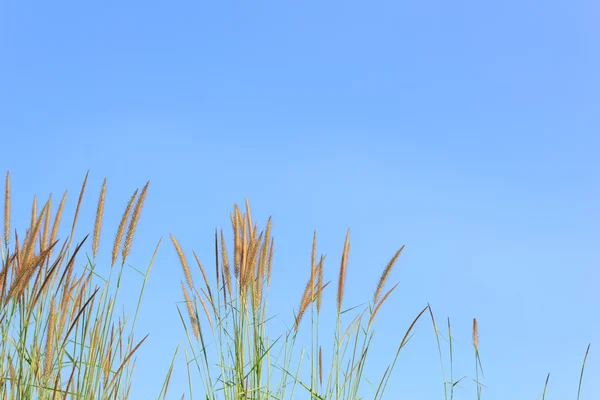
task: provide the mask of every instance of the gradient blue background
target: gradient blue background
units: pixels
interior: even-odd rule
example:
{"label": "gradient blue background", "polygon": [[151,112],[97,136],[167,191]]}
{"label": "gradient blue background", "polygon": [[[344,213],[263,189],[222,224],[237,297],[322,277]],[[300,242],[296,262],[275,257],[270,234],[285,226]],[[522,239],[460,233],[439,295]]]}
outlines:
{"label": "gradient blue background", "polygon": [[[600,8],[595,1],[481,1],[162,2],[39,2],[13,0],[0,2],[0,170],[12,170],[14,225],[25,227],[32,195],[57,197],[68,187],[70,213],[86,170],[92,170],[78,238],[91,230],[96,199],[103,177],[108,177],[108,200],[101,252],[109,253],[113,233],[130,193],[150,179],[151,187],[130,262],[143,269],[160,237],[165,237],[149,281],[137,332],[151,335],[139,353],[132,399],[150,399],[158,391],[176,345],[184,338],[175,307],[182,297],[178,287],[182,274],[167,233],[174,233],[189,253],[193,247],[207,266],[213,264],[212,237],[215,227],[229,228],[229,211],[248,196],[258,221],[273,215],[276,252],[271,311],[284,319],[297,306],[308,272],[312,231],[318,230],[320,252],[327,253],[326,278],[335,280],[346,228],[353,230],[345,304],[354,305],[368,299],[387,260],[402,243],[408,245],[391,279],[401,284],[380,315],[368,376],[377,378],[414,315],[429,301],[441,325],[449,315],[456,333],[456,375],[474,375],[470,330],[473,317],[478,317],[486,399],[535,399],[541,393],[547,372],[551,373],[548,399],[575,398],[584,348],[592,342],[581,398],[600,398],[599,322],[600,151]],[[398,366],[386,398],[443,399],[440,368],[433,332],[427,319],[422,321]],[[179,358],[169,397],[177,400],[187,388],[183,358]],[[475,399],[475,385],[465,382],[456,399]],[[332,286],[327,298],[332,312],[334,293]]]}

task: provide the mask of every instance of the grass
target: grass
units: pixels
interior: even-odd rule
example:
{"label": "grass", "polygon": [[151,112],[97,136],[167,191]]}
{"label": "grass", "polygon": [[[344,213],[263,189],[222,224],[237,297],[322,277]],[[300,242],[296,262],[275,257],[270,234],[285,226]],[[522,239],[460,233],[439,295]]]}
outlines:
{"label": "grass", "polygon": [[[293,314],[288,316],[286,329],[274,329],[268,307],[274,248],[271,217],[260,230],[247,201],[243,210],[235,204],[230,216],[231,239],[222,231],[214,231],[214,265],[203,264],[195,252],[186,253],[173,234],[170,238],[181,265],[181,300],[176,309],[188,342],[183,351],[187,368],[189,398],[215,399],[291,399],[332,400],[395,398],[386,390],[402,351],[412,337],[415,325],[426,313],[430,316],[439,354],[443,384],[440,388],[440,399],[455,400],[457,388],[464,382],[473,382],[473,398],[485,398],[477,319],[473,319],[474,377],[456,377],[452,330],[449,318],[445,334],[439,330],[431,306],[425,306],[403,333],[385,370],[375,378],[365,376],[375,334],[376,318],[398,286],[387,282],[405,246],[395,252],[382,270],[378,282],[361,306],[347,306],[344,301],[350,253],[350,230],[346,235],[336,270],[337,282],[324,282],[326,257],[317,253],[317,234],[313,236],[310,264],[306,271],[307,279]],[[161,241],[156,247],[144,272],[127,264],[149,186],[136,190],[128,200],[110,247],[100,242],[107,185],[105,180],[98,195],[93,232],[77,241],[75,232],[86,189],[87,174],[83,182],[73,217],[65,231],[61,227],[67,196],[66,191],[53,214],[52,195],[39,207],[35,196],[31,208],[31,219],[25,233],[12,232],[10,173],[6,177],[0,279],[0,399],[128,399],[131,387],[137,352],[148,336],[137,335],[134,330],[146,284]],[[139,278],[138,299],[133,314],[117,313],[122,276],[126,271]],[[324,290],[336,290],[333,328],[320,322],[333,320],[322,308]],[[170,365],[165,366],[165,376],[158,397],[166,399],[178,351],[176,350]],[[588,345],[582,365],[577,396],[580,400],[583,375],[589,352]],[[548,374],[540,397],[545,400],[549,379]],[[62,240],[58,234],[71,232]],[[105,247],[106,257],[98,256]]]}
{"label": "grass", "polygon": [[[346,235],[340,263],[336,302],[336,329],[332,336],[324,338],[318,324],[321,313],[322,293],[330,282],[323,282],[324,256],[317,258],[317,239],[314,235],[309,276],[293,319],[293,325],[283,334],[272,336],[267,333],[268,319],[267,309],[272,265],[273,243],[270,218],[262,232],[253,221],[250,208],[247,201],[245,212],[235,205],[231,218],[233,242],[233,252],[228,252],[224,232],[215,233],[215,280],[211,285],[204,267],[194,252],[194,258],[202,277],[200,286],[194,282],[188,261],[176,238],[171,234],[171,239],[180,260],[184,278],[181,283],[185,307],[179,310],[189,341],[190,356],[189,363],[197,373],[201,384],[202,398],[249,399],[278,399],[299,397],[315,399],[358,399],[373,333],[373,323],[377,314],[397,285],[383,293],[388,277],[403,248],[399,249],[391,259],[382,273],[370,304],[362,308],[344,309],[345,280],[350,249],[350,232]],[[302,320],[310,317],[310,343],[306,362],[310,371],[308,380],[299,377],[303,359],[293,361]],[[377,384],[375,398],[382,398],[394,365],[392,364]],[[326,366],[323,360],[323,344],[331,344],[331,363]],[[409,327],[398,348],[396,358],[405,344],[415,323]],[[349,323],[343,325],[343,315],[354,313]],[[426,306],[415,321],[426,311]]]}
{"label": "grass", "polygon": [[[117,303],[121,280],[149,185],[132,195],[120,222],[112,248],[112,260],[108,277],[104,278],[97,273],[96,261],[100,245],[106,187],[106,180],[100,192],[91,244],[91,254],[84,255],[84,247],[89,241],[89,234],[77,243],[73,239],[86,187],[87,174],[83,182],[68,236],[62,240],[58,237],[67,195],[63,195],[54,215],[51,214],[52,196],[45,202],[39,211],[35,197],[31,209],[31,222],[24,235],[11,232],[10,174],[6,174],[6,181],[2,252],[2,267],[0,271],[0,399],[123,399],[128,397],[134,365],[134,355],[147,336],[139,339],[134,335],[134,328],[145,285],[152,265],[153,256],[145,273],[141,273],[141,285],[137,307],[132,319],[127,315],[117,315]],[[99,287],[93,281],[100,281]]]}

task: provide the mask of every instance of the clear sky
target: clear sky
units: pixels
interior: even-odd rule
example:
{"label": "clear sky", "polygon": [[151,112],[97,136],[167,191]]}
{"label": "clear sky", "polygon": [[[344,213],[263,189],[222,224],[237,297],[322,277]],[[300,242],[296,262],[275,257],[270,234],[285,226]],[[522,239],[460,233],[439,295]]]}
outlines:
{"label": "clear sky", "polygon": [[[313,229],[318,231],[319,252],[327,253],[326,279],[335,279],[346,228],[353,230],[345,303],[357,305],[370,297],[382,267],[401,244],[407,246],[391,279],[401,283],[380,317],[368,376],[378,376],[414,315],[429,302],[441,324],[449,316],[455,329],[457,374],[474,375],[470,330],[473,317],[478,317],[486,399],[534,399],[541,393],[547,372],[551,373],[548,399],[575,398],[584,348],[592,343],[582,398],[600,398],[599,316],[600,151],[600,8],[595,1],[350,1],[290,2],[0,1],[0,170],[13,173],[14,224],[25,227],[32,195],[43,197],[69,189],[71,213],[85,172],[91,170],[87,206],[82,216],[90,230],[97,196],[103,177],[108,179],[107,219],[102,242],[107,253],[121,212],[133,189],[152,181],[131,261],[143,269],[160,237],[164,242],[151,274],[137,332],[151,334],[138,356],[132,399],[149,399],[158,391],[176,344],[184,338],[175,307],[182,297],[178,287],[182,274],[168,235],[174,233],[189,253],[193,247],[206,264],[213,262],[212,237],[215,227],[229,228],[229,211],[247,195],[260,222],[273,215],[276,250],[271,310],[284,316],[297,306],[308,271]],[[396,370],[387,398],[442,399],[440,366],[431,325],[424,319]],[[180,357],[170,394],[177,399],[187,387]],[[474,385],[465,383],[457,398],[474,399]]]}

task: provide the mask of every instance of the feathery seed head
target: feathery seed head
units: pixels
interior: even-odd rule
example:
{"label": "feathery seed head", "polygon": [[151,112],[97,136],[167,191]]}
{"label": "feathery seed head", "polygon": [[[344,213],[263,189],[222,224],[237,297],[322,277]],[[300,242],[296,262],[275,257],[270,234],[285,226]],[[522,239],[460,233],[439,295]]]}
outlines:
{"label": "feathery seed head", "polygon": [[190,289],[194,286],[189,266],[184,254],[179,244],[175,238],[171,233],[170,235],[171,239],[173,243],[179,258],[188,286]]}
{"label": "feathery seed head", "polygon": [[350,229],[348,229],[345,241],[343,250],[341,263],[339,276],[337,298],[337,305],[338,313],[342,312],[341,311],[343,299],[345,280],[347,267],[347,263],[350,246],[349,240],[350,236]]}
{"label": "feathery seed head", "polygon": [[10,213],[11,209],[10,196],[10,172],[8,171],[6,175],[5,188],[5,196],[4,219],[4,239],[5,245],[9,245],[8,244],[10,237]]}
{"label": "feathery seed head", "polygon": [[388,263],[381,276],[376,289],[374,296],[373,302],[375,305],[378,301],[380,295],[392,269],[405,246],[402,246],[394,255]]}
{"label": "feathery seed head", "polygon": [[122,261],[124,264],[130,252],[132,244],[137,225],[139,221],[142,209],[146,196],[149,183],[148,181],[143,188],[141,192],[133,212],[126,236],[125,241],[122,252]]}
{"label": "feathery seed head", "polygon": [[104,209],[105,196],[106,186],[106,179],[105,177],[100,193],[97,208],[96,216],[95,220],[93,240],[92,247],[92,254],[95,259],[98,251],[102,222]]}
{"label": "feathery seed head", "polygon": [[477,320],[475,317],[473,320],[473,344],[476,351],[478,351],[479,340],[478,337],[478,327]]}
{"label": "feathery seed head", "polygon": [[111,268],[115,265],[121,244],[125,229],[132,207],[137,195],[138,191],[137,188],[130,199],[124,212],[118,227],[113,246],[112,255]]}

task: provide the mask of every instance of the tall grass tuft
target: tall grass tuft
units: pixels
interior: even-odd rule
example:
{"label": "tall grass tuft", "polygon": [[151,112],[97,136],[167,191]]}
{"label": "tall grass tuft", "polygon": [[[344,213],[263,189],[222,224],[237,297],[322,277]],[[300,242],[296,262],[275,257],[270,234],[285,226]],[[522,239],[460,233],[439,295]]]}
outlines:
{"label": "tall grass tuft", "polygon": [[[194,257],[202,278],[202,284],[197,285],[182,247],[173,234],[171,239],[179,259],[185,279],[181,283],[185,307],[178,309],[188,340],[191,355],[188,359],[190,394],[194,392],[195,382],[190,370],[197,370],[202,399],[288,399],[299,398],[322,399],[359,399],[370,345],[374,335],[373,324],[377,314],[397,285],[383,293],[389,275],[403,248],[397,251],[387,264],[375,289],[371,302],[367,306],[344,309],[345,280],[349,270],[350,230],[345,237],[339,269],[335,309],[336,327],[330,334],[332,339],[329,365],[324,361],[323,334],[319,326],[323,292],[330,282],[324,282],[324,256],[317,257],[317,237],[314,233],[308,279],[301,296],[296,312],[291,315],[293,323],[285,332],[273,335],[267,327],[269,319],[267,306],[273,258],[272,218],[267,221],[265,229],[260,231],[253,219],[247,199],[244,213],[236,204],[230,216],[232,229],[233,252],[229,254],[223,231],[215,235],[215,270],[214,283],[210,283],[204,268],[194,252]],[[397,349],[396,355],[373,389],[376,399],[382,398],[393,368],[416,322],[429,307],[425,307],[409,327]],[[310,319],[310,345],[297,349],[303,319]]]}
{"label": "tall grass tuft", "polygon": [[[23,235],[15,231],[14,238],[10,235],[10,217],[11,211],[10,174],[6,174],[4,220],[4,234],[0,279],[0,398],[9,400],[26,399],[128,399],[137,350],[147,337],[139,338],[134,333],[135,322],[146,283],[154,258],[150,262],[146,272],[141,274],[141,285],[138,303],[133,319],[116,310],[119,289],[114,287],[114,279],[121,280],[129,250],[123,252],[120,268],[106,279],[102,278],[97,264],[101,229],[103,221],[106,180],[100,192],[91,246],[91,255],[85,256],[88,235],[76,242],[74,235],[87,181],[87,174],[81,189],[68,237],[58,238],[66,197],[66,192],[56,211],[54,219],[51,218],[51,195],[38,213],[37,201],[34,196],[30,226]],[[128,238],[130,246],[144,198],[140,196],[133,219],[128,220],[128,212],[123,218],[121,225],[129,224]],[[166,383],[161,393],[166,392]]]}

